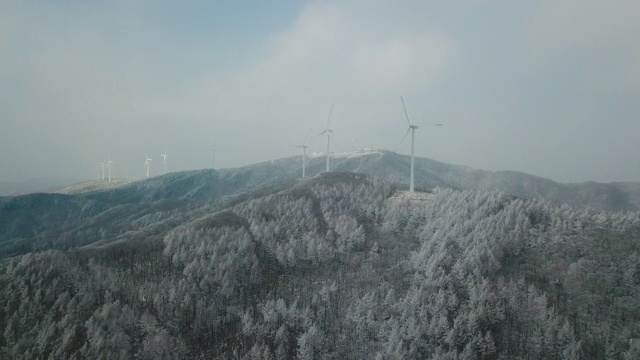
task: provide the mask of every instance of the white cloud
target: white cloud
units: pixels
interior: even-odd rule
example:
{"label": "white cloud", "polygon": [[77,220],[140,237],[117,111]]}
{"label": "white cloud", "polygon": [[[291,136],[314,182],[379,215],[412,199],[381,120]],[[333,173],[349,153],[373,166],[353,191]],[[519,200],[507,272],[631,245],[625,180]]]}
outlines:
{"label": "white cloud", "polygon": [[640,12],[640,4],[636,2],[624,1],[566,0],[568,1],[545,1],[537,3],[524,26],[529,34],[533,51],[542,54],[550,52],[564,51],[570,53],[577,51],[593,52],[605,49],[614,49],[619,52],[628,45],[634,45],[635,32]]}
{"label": "white cloud", "polygon": [[568,1],[545,1],[536,3],[533,11],[523,25],[523,50],[535,64],[551,67],[569,63],[582,71],[581,75],[584,86],[596,93],[604,93],[619,90],[639,89],[640,42],[638,42],[638,22],[640,18],[640,3],[632,1],[620,1],[570,0]]}
{"label": "white cloud", "polygon": [[[265,52],[248,67],[228,80],[225,91],[220,92],[220,105],[225,107],[225,113],[240,122],[247,122],[262,129],[276,143],[285,144],[291,141],[291,129],[297,129],[302,137],[309,122],[314,121],[316,129],[323,126],[331,103],[336,102],[334,120],[341,131],[337,136],[337,142],[345,149],[350,148],[351,139],[355,137],[365,138],[364,142],[372,144],[381,131],[398,124],[398,139],[386,142],[377,142],[378,146],[391,147],[397,145],[403,129],[401,123],[395,124],[394,119],[402,121],[398,96],[432,89],[445,79],[458,62],[458,51],[454,39],[428,28],[414,27],[414,31],[382,32],[376,25],[385,12],[368,11],[366,18],[339,3],[321,2],[307,5],[289,30],[271,38]],[[291,151],[281,145],[278,157]]]}
{"label": "white cloud", "polygon": [[289,33],[283,34],[274,40],[271,54],[258,62],[240,78],[241,86],[258,83],[266,89],[274,88],[285,91],[312,91],[318,95],[353,98],[366,98],[429,87],[438,74],[446,70],[446,66],[456,61],[457,51],[453,40],[442,34],[430,31],[381,33],[375,28],[376,18],[364,19],[335,4],[323,2],[309,5],[299,17]]}

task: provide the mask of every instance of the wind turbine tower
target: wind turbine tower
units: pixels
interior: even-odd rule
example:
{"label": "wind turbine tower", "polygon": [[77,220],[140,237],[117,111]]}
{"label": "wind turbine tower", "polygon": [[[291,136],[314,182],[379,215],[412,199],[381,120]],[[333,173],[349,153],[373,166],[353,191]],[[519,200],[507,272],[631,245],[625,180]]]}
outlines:
{"label": "wind turbine tower", "polygon": [[146,177],[149,178],[150,163],[152,159],[147,156],[149,155],[145,155],[146,157],[146,161],[144,166],[146,169]]}
{"label": "wind turbine tower", "polygon": [[322,132],[315,136],[316,137],[325,134],[327,134],[327,143],[326,162],[326,172],[330,172],[330,153],[331,135],[333,132],[333,128],[332,130],[329,126],[332,113],[334,107],[334,103],[332,105],[327,122],[326,129]]}
{"label": "wind turbine tower", "polygon": [[410,174],[410,186],[409,191],[413,193],[414,191],[414,153],[415,135],[415,131],[419,126],[412,124],[408,116],[404,102],[401,95],[401,100],[403,108],[409,127],[402,140],[403,142],[410,130],[412,135],[411,149]]}
{"label": "wind turbine tower", "polygon": [[[412,135],[411,150],[411,155],[410,176],[410,185],[409,190],[412,194],[414,191],[414,156],[415,134],[415,130],[419,127],[412,123],[409,118],[406,109],[402,96],[401,95],[401,100],[406,119],[409,125],[409,127],[403,138],[401,142],[403,142],[410,130]],[[443,124],[435,124],[435,126],[443,126]]]}
{"label": "wind turbine tower", "polygon": [[303,162],[302,167],[302,177],[305,177],[306,175],[306,148],[308,148],[308,145],[307,147],[306,142],[310,133],[311,133],[311,128],[303,140],[303,141],[302,145],[292,145],[299,148],[302,148],[303,152],[303,156],[302,158]]}
{"label": "wind turbine tower", "polygon": [[113,165],[113,161],[109,159],[111,158],[109,156],[107,161],[106,166],[108,170],[108,181],[111,182],[111,172]]}
{"label": "wind turbine tower", "polygon": [[161,154],[161,155],[163,159],[164,167],[163,174],[166,174],[166,158],[168,157],[167,150],[167,148],[164,153]]}

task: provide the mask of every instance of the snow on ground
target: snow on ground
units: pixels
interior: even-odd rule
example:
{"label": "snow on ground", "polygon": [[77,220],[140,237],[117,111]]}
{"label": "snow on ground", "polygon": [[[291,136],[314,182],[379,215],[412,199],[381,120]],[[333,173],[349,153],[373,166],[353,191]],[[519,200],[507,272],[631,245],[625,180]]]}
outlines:
{"label": "snow on ground", "polygon": [[[382,155],[382,152],[376,149],[363,149],[349,152],[345,152],[331,153],[329,158],[353,158],[372,155],[376,154],[378,155]],[[307,153],[307,157],[310,158],[325,157],[327,153],[319,152],[315,152]]]}
{"label": "snow on ground", "polygon": [[417,200],[424,201],[429,200],[433,197],[433,193],[421,192],[417,191],[413,192],[398,190],[391,196],[391,199],[406,200]]}
{"label": "snow on ground", "polygon": [[133,182],[132,180],[118,179],[112,179],[112,181],[110,182],[106,180],[92,180],[70,185],[65,187],[54,189],[47,192],[55,193],[71,195],[72,194],[76,194],[100,190],[111,189],[119,187]]}

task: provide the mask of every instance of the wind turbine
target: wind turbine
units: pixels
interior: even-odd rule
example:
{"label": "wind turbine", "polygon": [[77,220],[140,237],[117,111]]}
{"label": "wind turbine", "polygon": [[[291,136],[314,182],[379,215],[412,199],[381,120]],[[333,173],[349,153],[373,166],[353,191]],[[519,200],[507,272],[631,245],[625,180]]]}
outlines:
{"label": "wind turbine", "polygon": [[106,166],[108,170],[108,181],[111,182],[111,172],[113,165],[113,161],[109,159],[111,158],[109,156],[107,161]]}
{"label": "wind turbine", "polygon": [[[410,186],[409,190],[412,194],[414,191],[414,153],[415,135],[415,131],[418,127],[418,125],[413,124],[410,120],[408,116],[404,102],[401,95],[401,100],[403,107],[404,112],[409,126],[401,142],[403,142],[410,130],[412,135],[411,152],[410,180]],[[443,126],[443,124],[435,124],[435,126]]]}
{"label": "wind turbine", "polygon": [[166,158],[168,157],[167,152],[167,148],[164,153],[161,154],[162,158],[163,158],[164,168],[163,174],[166,174]]}
{"label": "wind turbine", "polygon": [[292,145],[299,148],[302,148],[303,152],[303,156],[302,161],[303,159],[302,170],[302,177],[305,177],[306,175],[306,148],[308,148],[308,145],[307,147],[306,142],[310,133],[311,133],[311,128],[309,131],[303,140],[303,141],[302,145]]}
{"label": "wind turbine", "polygon": [[330,159],[330,152],[331,134],[333,133],[333,129],[330,129],[329,126],[332,113],[334,107],[334,103],[332,105],[327,122],[326,129],[314,137],[321,136],[319,135],[327,134],[327,143],[326,164],[326,172],[329,172],[330,168],[329,157]]}
{"label": "wind turbine", "polygon": [[97,179],[99,182],[100,178],[100,171],[101,165],[100,163],[96,165],[96,171]]}
{"label": "wind turbine", "polygon": [[150,163],[152,159],[148,157],[147,153],[146,156],[146,161],[144,166],[146,169],[146,175],[147,179],[149,177],[149,173]]}

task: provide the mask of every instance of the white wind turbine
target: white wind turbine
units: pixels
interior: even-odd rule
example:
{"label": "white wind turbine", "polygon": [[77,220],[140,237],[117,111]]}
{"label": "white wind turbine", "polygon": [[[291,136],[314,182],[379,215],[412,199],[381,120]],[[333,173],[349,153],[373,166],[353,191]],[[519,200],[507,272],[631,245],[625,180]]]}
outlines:
{"label": "white wind turbine", "polygon": [[148,157],[147,153],[146,156],[146,161],[144,166],[146,169],[146,176],[148,179],[149,175],[150,163],[152,159]]}
{"label": "white wind turbine", "polygon": [[[415,135],[415,131],[418,127],[418,125],[413,124],[410,120],[408,116],[404,102],[401,95],[401,100],[403,108],[409,127],[403,138],[401,142],[403,142],[410,130],[412,135],[411,150],[411,155],[410,178],[410,186],[409,191],[414,193],[414,153]],[[443,124],[435,124],[435,126],[443,126]]]}
{"label": "white wind turbine", "polygon": [[168,157],[167,150],[166,148],[165,151],[165,152],[161,154],[161,155],[163,159],[164,167],[163,174],[166,174],[166,158]]}
{"label": "white wind turbine", "polygon": [[330,162],[329,164],[330,155],[330,151],[331,135],[333,132],[333,128],[332,130],[329,126],[332,113],[334,107],[334,103],[332,105],[327,122],[326,129],[322,132],[315,136],[313,137],[321,136],[319,135],[327,134],[327,142],[326,163],[326,172],[329,172],[330,168]]}
{"label": "white wind turbine", "polygon": [[114,163],[111,159],[110,161],[110,157],[108,157],[108,160],[106,164],[106,168],[108,169],[108,181],[111,182],[111,171]]}
{"label": "white wind turbine", "polygon": [[306,146],[306,140],[307,142],[310,132],[311,134],[311,128],[309,131],[303,140],[303,141],[302,145],[292,145],[299,148],[302,148],[303,154],[302,161],[303,159],[302,168],[302,177],[306,177],[306,148],[308,148],[307,144]]}
{"label": "white wind turbine", "polygon": [[101,167],[101,163],[98,163],[96,166],[96,174],[98,182],[100,180],[100,176],[101,172],[100,171]]}

